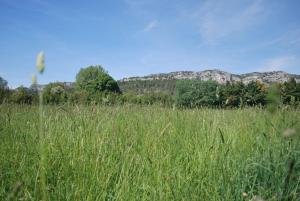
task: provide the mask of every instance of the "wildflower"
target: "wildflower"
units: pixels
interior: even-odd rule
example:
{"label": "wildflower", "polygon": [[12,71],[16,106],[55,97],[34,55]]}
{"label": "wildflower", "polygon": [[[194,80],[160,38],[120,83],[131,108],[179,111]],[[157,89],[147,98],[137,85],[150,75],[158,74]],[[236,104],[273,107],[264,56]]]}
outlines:
{"label": "wildflower", "polygon": [[296,130],[292,128],[288,128],[284,130],[282,134],[284,136],[282,137],[288,138],[292,137],[296,134]]}
{"label": "wildflower", "polygon": [[44,53],[42,52],[40,52],[37,57],[36,65],[37,67],[38,72],[41,74],[44,72],[45,68],[45,60]]}

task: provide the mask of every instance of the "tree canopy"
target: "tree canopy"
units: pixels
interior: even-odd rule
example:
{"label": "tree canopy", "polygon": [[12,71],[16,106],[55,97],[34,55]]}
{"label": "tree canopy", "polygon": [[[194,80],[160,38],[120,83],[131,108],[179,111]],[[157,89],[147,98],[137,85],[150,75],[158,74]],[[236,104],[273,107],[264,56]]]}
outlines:
{"label": "tree canopy", "polygon": [[117,82],[99,65],[95,65],[97,66],[90,66],[86,68],[82,68],[76,76],[76,85],[78,89],[86,91],[89,93],[95,93],[99,92],[106,93],[112,92],[116,93],[120,93],[120,89]]}
{"label": "tree canopy", "polygon": [[190,80],[181,80],[177,82],[176,87],[176,104],[179,106],[189,107],[202,106],[212,106],[217,104],[218,98],[218,83],[214,81],[210,81]]}

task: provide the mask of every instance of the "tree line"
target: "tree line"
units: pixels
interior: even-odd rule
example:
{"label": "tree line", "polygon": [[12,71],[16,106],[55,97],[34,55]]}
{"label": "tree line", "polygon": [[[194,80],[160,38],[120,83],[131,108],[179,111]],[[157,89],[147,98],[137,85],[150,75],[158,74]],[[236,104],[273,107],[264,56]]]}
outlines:
{"label": "tree line", "polygon": [[[74,86],[69,86],[62,82],[56,82],[47,84],[41,90],[37,84],[35,84],[28,88],[21,86],[15,89],[9,89],[7,81],[0,77],[0,103],[29,104],[38,104],[38,93],[42,92],[44,104],[102,104],[106,105],[123,104],[130,104],[151,105],[155,104],[169,107],[174,106],[187,108],[202,107],[217,107],[215,108],[228,107],[263,106],[267,104],[271,86],[258,81],[253,81],[247,84],[240,82],[228,83],[224,85],[218,83],[214,81],[186,80],[164,80],[117,82],[100,66],[90,66],[80,70],[76,76],[76,81]],[[300,83],[296,83],[295,79],[292,77],[289,81],[272,85],[278,92],[280,104],[300,106]]]}

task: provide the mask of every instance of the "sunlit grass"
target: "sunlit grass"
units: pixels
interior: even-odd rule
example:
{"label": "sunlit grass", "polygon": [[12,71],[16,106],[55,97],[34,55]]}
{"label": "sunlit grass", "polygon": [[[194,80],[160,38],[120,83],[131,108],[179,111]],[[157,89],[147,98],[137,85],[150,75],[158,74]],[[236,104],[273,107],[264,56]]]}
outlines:
{"label": "sunlit grass", "polygon": [[[300,110],[280,111],[272,115],[263,109],[222,110],[205,109],[193,110],[177,110],[154,107],[122,106],[111,107],[91,106],[73,106],[68,107],[44,106],[43,125],[44,137],[43,142],[46,188],[50,200],[249,200],[256,195],[266,200],[297,200],[300,196],[300,151],[299,132]],[[39,138],[39,109],[34,106],[0,105],[0,200],[19,198],[23,200],[40,200],[43,196],[39,186],[40,143]],[[288,128],[295,129],[297,133],[291,138],[282,137],[282,133]],[[294,163],[291,171],[291,163]]]}

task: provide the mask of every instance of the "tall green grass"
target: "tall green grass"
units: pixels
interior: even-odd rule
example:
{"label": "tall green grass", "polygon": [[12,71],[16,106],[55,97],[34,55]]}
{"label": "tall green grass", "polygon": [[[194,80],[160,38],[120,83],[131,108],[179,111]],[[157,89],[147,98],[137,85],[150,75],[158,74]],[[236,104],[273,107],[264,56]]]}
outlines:
{"label": "tall green grass", "polygon": [[121,106],[112,107],[88,106],[63,107],[57,106],[45,106],[43,112],[43,161],[46,180],[46,186],[40,185],[40,164],[41,158],[39,132],[39,109],[34,106],[0,105],[0,200],[42,200],[44,190],[48,200],[237,200],[250,200],[256,195],[268,200],[300,200],[300,145],[299,136],[284,138],[281,133],[287,128],[299,129],[300,110],[283,110],[272,115],[262,109],[220,110],[207,109],[177,110],[155,107]]}

